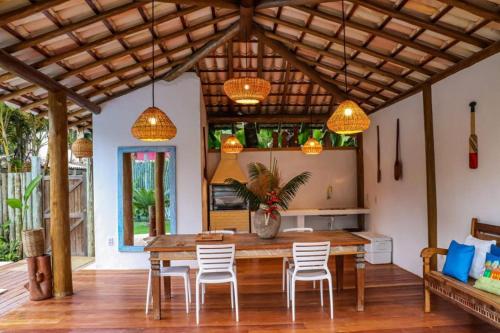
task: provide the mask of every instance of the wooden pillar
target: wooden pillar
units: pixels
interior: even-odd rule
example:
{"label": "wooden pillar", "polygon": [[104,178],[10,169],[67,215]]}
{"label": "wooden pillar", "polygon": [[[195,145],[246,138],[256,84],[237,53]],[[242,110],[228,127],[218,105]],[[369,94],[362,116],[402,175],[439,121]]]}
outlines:
{"label": "wooden pillar", "polygon": [[91,257],[95,257],[95,242],[94,219],[94,195],[93,172],[93,158],[87,158],[86,165],[86,206],[87,212],[86,211],[87,233],[87,256]]}
{"label": "wooden pillar", "polygon": [[[428,247],[437,247],[437,210],[436,187],[435,164],[434,142],[433,127],[432,93],[430,84],[426,84],[423,89],[423,105],[424,119],[425,141],[426,165],[427,200],[428,239]],[[430,266],[433,271],[437,268],[437,259],[435,255],[431,259]]]}
{"label": "wooden pillar", "polygon": [[49,124],[49,143],[50,165],[50,206],[51,220],[50,227],[52,255],[54,296],[59,297],[64,297],[73,293],[72,280],[70,234],[69,198],[68,163],[68,153],[67,102],[65,92],[53,92],[49,91],[48,97],[49,101],[49,110],[48,114]]}
{"label": "wooden pillar", "polygon": [[164,184],[163,179],[165,164],[165,153],[161,152],[157,152],[155,159],[155,204],[156,210],[155,214],[156,220],[156,229],[157,235],[165,235],[165,225],[164,212],[165,208],[164,201]]}
{"label": "wooden pillar", "polygon": [[[365,208],[364,195],[364,169],[363,146],[363,134],[358,134],[357,137],[356,163],[357,187],[357,208]],[[358,214],[357,218],[358,220],[358,227],[362,232],[365,228],[365,216],[362,214]]]}
{"label": "wooden pillar", "polygon": [[123,153],[123,178],[122,182],[123,196],[123,229],[124,245],[130,246],[134,246],[134,237],[133,214],[133,197],[132,166],[132,162],[131,153]]}

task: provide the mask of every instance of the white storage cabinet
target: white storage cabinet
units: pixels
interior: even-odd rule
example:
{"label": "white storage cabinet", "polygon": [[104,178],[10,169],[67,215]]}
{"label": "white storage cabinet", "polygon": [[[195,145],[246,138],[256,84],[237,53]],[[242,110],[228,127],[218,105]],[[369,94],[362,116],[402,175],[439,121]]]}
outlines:
{"label": "white storage cabinet", "polygon": [[372,264],[385,264],[392,263],[392,238],[390,237],[372,232],[356,232],[355,234],[371,241],[371,243],[365,245],[365,250],[366,252],[365,257],[366,261]]}

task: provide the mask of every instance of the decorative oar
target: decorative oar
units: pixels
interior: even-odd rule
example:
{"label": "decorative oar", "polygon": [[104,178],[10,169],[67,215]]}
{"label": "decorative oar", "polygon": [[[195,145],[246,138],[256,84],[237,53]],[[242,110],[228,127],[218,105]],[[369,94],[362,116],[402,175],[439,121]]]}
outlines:
{"label": "decorative oar", "polygon": [[471,132],[469,138],[469,165],[470,169],[477,169],[478,167],[478,138],[475,132],[475,108],[477,104],[475,101],[474,101],[469,104],[470,108],[470,120]]}
{"label": "decorative oar", "polygon": [[400,130],[399,117],[397,120],[397,126],[396,147],[396,159],[394,167],[394,177],[396,181],[400,180],[402,178],[403,170],[403,166],[401,161],[400,160],[399,152],[400,148]]}
{"label": "decorative oar", "polygon": [[379,126],[377,126],[377,182],[380,183],[382,179],[382,175],[380,165],[380,139],[379,130]]}

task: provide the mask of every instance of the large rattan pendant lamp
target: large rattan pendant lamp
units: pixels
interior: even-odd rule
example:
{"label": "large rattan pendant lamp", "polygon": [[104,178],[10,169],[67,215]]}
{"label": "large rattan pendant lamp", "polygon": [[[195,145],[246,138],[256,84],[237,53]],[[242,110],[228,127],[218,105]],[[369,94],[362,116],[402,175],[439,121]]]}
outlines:
{"label": "large rattan pendant lamp", "polygon": [[[257,104],[265,99],[269,94],[271,87],[270,82],[264,79],[256,77],[242,77],[238,78],[231,78],[224,83],[224,92],[230,99],[239,104],[250,105]],[[248,67],[248,42],[246,42],[246,50],[245,63],[247,69]]]}
{"label": "large rattan pendant lamp", "polygon": [[154,25],[155,19],[155,1],[152,0],[152,12],[151,31],[153,35],[152,40],[152,106],[143,111],[131,128],[131,132],[134,137],[142,141],[166,141],[175,137],[177,132],[176,127],[167,115],[162,110],[155,106],[155,49]]}
{"label": "large rattan pendant lamp", "polygon": [[312,112],[309,113],[311,114],[310,131],[311,131],[310,136],[307,141],[303,144],[301,148],[302,152],[306,155],[318,155],[322,152],[323,148],[321,143],[313,137],[312,118]]}
{"label": "large rattan pendant lamp", "polygon": [[346,100],[342,101],[335,111],[327,121],[327,127],[334,132],[340,134],[354,134],[362,132],[368,129],[370,124],[370,120],[361,107],[354,101],[349,99],[347,79],[347,64],[346,41],[346,32],[345,17],[344,0],[342,0],[342,22],[344,31],[343,36],[344,66],[345,90]]}

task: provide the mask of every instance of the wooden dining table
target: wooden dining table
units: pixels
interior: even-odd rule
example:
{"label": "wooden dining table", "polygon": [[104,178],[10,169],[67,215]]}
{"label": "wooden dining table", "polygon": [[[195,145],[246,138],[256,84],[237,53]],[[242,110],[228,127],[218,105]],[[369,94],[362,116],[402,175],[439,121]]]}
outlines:
{"label": "wooden dining table", "polygon": [[[364,245],[370,243],[370,241],[346,231],[316,231],[311,233],[295,232],[280,233],[274,239],[261,239],[255,234],[244,234],[224,235],[222,240],[208,242],[212,244],[235,244],[235,259],[251,259],[274,258],[292,257],[292,246],[294,242],[311,242],[330,241],[331,245],[330,256],[335,256],[336,274],[336,284],[337,292],[341,291],[343,286],[344,256],[355,256],[356,288],[356,311],[364,311],[365,278]],[[153,313],[154,319],[161,319],[161,290],[160,261],[164,267],[169,266],[172,260],[196,260],[196,245],[201,243],[196,240],[197,235],[191,234],[189,235],[165,235],[154,237],[147,245],[144,250],[150,253],[150,262],[152,273]],[[164,277],[164,292],[165,298],[169,298],[171,294],[170,278]]]}

